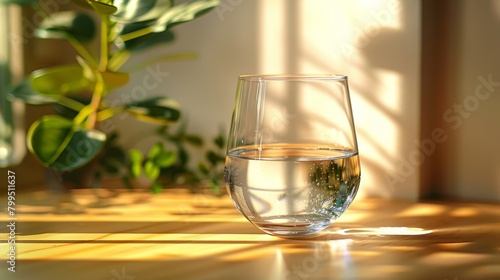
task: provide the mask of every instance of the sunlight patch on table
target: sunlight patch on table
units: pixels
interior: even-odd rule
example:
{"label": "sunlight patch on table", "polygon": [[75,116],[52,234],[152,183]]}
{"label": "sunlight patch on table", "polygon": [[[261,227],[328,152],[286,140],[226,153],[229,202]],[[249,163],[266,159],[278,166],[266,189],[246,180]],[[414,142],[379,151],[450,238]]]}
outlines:
{"label": "sunlight patch on table", "polygon": [[489,255],[483,254],[465,253],[445,252],[437,252],[429,255],[420,259],[420,262],[432,266],[453,266],[464,265],[472,263],[486,259]]}
{"label": "sunlight patch on table", "polygon": [[444,213],[447,208],[445,206],[439,205],[427,204],[421,203],[423,204],[413,205],[401,212],[395,215],[398,217],[405,217],[426,216],[435,216]]}

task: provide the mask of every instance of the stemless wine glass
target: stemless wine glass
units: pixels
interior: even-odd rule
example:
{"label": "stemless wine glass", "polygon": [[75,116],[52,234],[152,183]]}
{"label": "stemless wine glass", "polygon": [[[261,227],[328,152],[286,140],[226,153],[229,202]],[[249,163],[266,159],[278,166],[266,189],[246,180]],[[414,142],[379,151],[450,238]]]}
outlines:
{"label": "stemless wine glass", "polygon": [[348,87],[347,77],[339,75],[240,75],[238,81],[237,91],[228,142],[225,169],[225,181],[226,187],[237,209],[255,226],[268,234],[284,237],[298,237],[315,235],[327,227],[343,213],[355,197],[360,181],[360,169],[356,136]]}

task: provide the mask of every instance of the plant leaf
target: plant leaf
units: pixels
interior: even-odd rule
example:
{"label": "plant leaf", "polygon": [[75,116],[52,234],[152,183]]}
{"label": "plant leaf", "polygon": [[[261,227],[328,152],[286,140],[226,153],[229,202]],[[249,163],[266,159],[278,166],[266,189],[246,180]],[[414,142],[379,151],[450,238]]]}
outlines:
{"label": "plant leaf", "polygon": [[52,168],[64,171],[71,170],[82,166],[86,164],[96,157],[97,155],[102,149],[105,144],[106,136],[103,132],[96,130],[84,130],[79,128],[75,130],[74,134],[66,148],[62,151],[61,155],[49,166]]}
{"label": "plant leaf", "polygon": [[147,157],[150,162],[159,167],[167,167],[171,165],[175,162],[176,157],[174,152],[164,150],[164,146],[162,142],[158,142],[151,148],[149,152]]}
{"label": "plant leaf", "polygon": [[71,0],[80,6],[94,11],[101,15],[110,15],[116,12],[117,8],[111,4],[114,1],[106,0]]}
{"label": "plant leaf", "polygon": [[186,141],[194,146],[199,147],[203,146],[203,142],[204,142],[202,137],[197,135],[191,134],[193,135],[186,135],[185,138]]}
{"label": "plant leaf", "polygon": [[26,5],[36,5],[38,2],[38,0],[0,0],[0,4],[9,4]]}
{"label": "plant leaf", "polygon": [[206,157],[210,164],[213,166],[217,165],[218,162],[224,162],[225,160],[225,158],[220,156],[216,153],[213,151],[208,151],[206,155]]}
{"label": "plant leaf", "polygon": [[138,178],[140,175],[142,171],[142,166],[143,156],[141,152],[137,149],[130,149],[129,152],[130,161],[131,161],[130,171],[133,178]]}
{"label": "plant leaf", "polygon": [[41,94],[51,96],[64,95],[70,93],[80,92],[81,90],[90,88],[91,85],[89,80],[83,76],[83,68],[77,64],[72,64],[70,65],[66,65],[48,68],[40,69],[32,72],[30,76],[31,80],[31,86],[34,91]]}
{"label": "plant leaf", "polygon": [[92,66],[87,63],[87,61],[80,57],[77,57],[77,63],[81,66],[84,79],[95,84],[98,80],[96,75],[100,75],[105,86],[108,90],[107,93],[113,89],[126,85],[128,82],[130,77],[129,73],[123,72],[116,72],[112,71],[100,72],[97,68]]}
{"label": "plant leaf", "polygon": [[176,156],[175,152],[171,151],[163,151],[158,155],[154,158],[154,160],[155,164],[161,168],[165,168],[170,166],[174,164],[176,160]]}
{"label": "plant leaf", "polygon": [[153,98],[137,102],[126,104],[124,106],[127,112],[131,114],[138,119],[147,121],[156,122],[167,124],[177,121],[180,117],[180,108],[178,104],[171,99],[163,97],[155,97]]}
{"label": "plant leaf", "polygon": [[113,5],[117,7],[117,12],[111,17],[115,20],[119,22],[141,22],[150,20],[155,19],[159,17],[167,11],[173,4],[173,0],[114,0]]}
{"label": "plant leaf", "polygon": [[198,166],[198,171],[204,175],[207,176],[209,174],[209,170],[207,166],[205,164],[201,163],[199,163]]}
{"label": "plant leaf", "polygon": [[0,4],[12,4],[23,5],[27,5],[36,6],[34,5],[38,4],[38,0],[0,0]]}
{"label": "plant leaf", "polygon": [[150,148],[147,158],[150,160],[154,160],[155,157],[160,154],[163,150],[163,144],[160,142],[158,142]]}
{"label": "plant leaf", "polygon": [[106,137],[104,133],[96,130],[83,130],[82,128],[75,126],[71,120],[55,115],[49,115],[35,122],[30,128],[27,134],[27,144],[30,151],[44,166],[58,170],[65,171],[71,170],[82,166],[92,160],[100,151],[105,143]]}
{"label": "plant leaf", "polygon": [[154,27],[154,32],[162,32],[169,28],[173,27],[174,24],[178,24],[190,21],[206,13],[220,4],[220,0],[199,0],[191,2],[178,4],[172,7],[155,22]]}
{"label": "plant leaf", "polygon": [[93,10],[92,6],[89,4],[87,0],[72,0],[72,2],[73,2],[81,7],[91,10]]}
{"label": "plant leaf", "polygon": [[103,2],[94,0],[87,0],[88,2],[97,13],[101,15],[110,15],[114,14],[117,10],[118,9],[114,6],[110,4],[107,4]]}
{"label": "plant leaf", "polygon": [[129,152],[129,156],[132,163],[137,163],[141,164],[143,159],[143,156],[141,152],[137,149],[130,149]]}
{"label": "plant leaf", "polygon": [[213,139],[215,145],[220,149],[223,149],[225,146],[225,137],[222,135],[217,136],[214,140]]}
{"label": "plant leaf", "polygon": [[93,19],[89,15],[72,11],[65,11],[51,14],[50,17],[46,18],[35,31],[35,36],[48,39],[75,39],[81,42],[89,42],[94,38],[96,31],[96,27]]}
{"label": "plant leaf", "polygon": [[182,147],[182,145],[178,145],[177,156],[178,159],[181,166],[185,166],[188,163],[189,159],[190,158],[188,153],[185,148]]}
{"label": "plant leaf", "polygon": [[144,172],[147,178],[148,177],[150,179],[155,180],[159,177],[160,173],[160,167],[156,165],[153,161],[149,160],[147,161],[146,162],[144,168]]}
{"label": "plant leaf", "polygon": [[15,87],[10,93],[10,98],[17,98],[28,104],[35,105],[40,105],[49,104],[57,102],[59,95],[53,95],[49,94],[43,95],[36,92],[34,90],[29,79],[24,79],[22,83]]}
{"label": "plant leaf", "polygon": [[73,132],[73,123],[71,120],[57,116],[46,116],[32,124],[28,132],[28,139],[27,145],[31,152],[42,162],[47,165],[53,162],[54,155],[58,156],[60,153],[59,149],[64,143],[67,138],[72,136]]}
{"label": "plant leaf", "polygon": [[142,36],[146,36],[151,33],[159,33],[164,32],[177,24],[190,21],[206,13],[221,3],[219,0],[196,0],[194,1],[181,3],[170,8],[157,18],[153,20],[145,22],[135,23],[134,27],[129,27],[130,30],[121,33],[120,39],[124,41],[130,41],[141,37]]}
{"label": "plant leaf", "polygon": [[134,178],[139,178],[139,177],[142,172],[142,165],[139,163],[132,163],[130,168],[131,176]]}
{"label": "plant leaf", "polygon": [[127,84],[129,80],[129,73],[123,72],[114,72],[108,71],[106,72],[102,72],[100,73],[102,76],[104,83],[109,90],[110,90],[123,86]]}

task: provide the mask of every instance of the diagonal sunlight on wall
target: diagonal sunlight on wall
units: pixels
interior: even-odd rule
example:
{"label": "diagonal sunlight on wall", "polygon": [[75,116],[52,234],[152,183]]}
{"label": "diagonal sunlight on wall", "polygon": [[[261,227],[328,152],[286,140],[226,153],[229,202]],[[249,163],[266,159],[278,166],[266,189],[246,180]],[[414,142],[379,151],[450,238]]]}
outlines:
{"label": "diagonal sunlight on wall", "polygon": [[335,73],[348,75],[362,165],[362,181],[359,196],[370,196],[393,197],[412,200],[418,199],[419,176],[419,164],[411,164],[408,158],[418,148],[419,130],[419,48],[420,44],[419,15],[420,3],[382,0],[362,1],[333,1],[329,0],[305,1],[282,1],[259,1],[259,18],[258,22],[259,46],[259,73]]}

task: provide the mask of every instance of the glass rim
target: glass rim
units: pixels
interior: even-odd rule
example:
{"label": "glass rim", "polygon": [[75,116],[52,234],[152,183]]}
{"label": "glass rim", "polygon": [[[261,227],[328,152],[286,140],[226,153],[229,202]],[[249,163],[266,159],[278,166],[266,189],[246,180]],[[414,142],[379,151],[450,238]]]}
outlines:
{"label": "glass rim", "polygon": [[261,80],[272,80],[276,81],[285,80],[305,80],[303,79],[312,80],[347,80],[348,75],[336,74],[244,74],[238,76],[238,80],[260,81]]}

